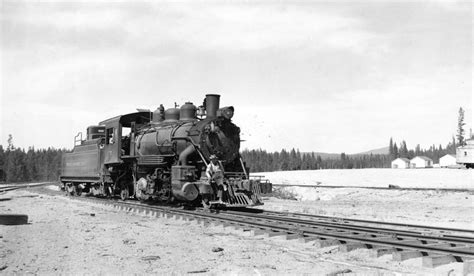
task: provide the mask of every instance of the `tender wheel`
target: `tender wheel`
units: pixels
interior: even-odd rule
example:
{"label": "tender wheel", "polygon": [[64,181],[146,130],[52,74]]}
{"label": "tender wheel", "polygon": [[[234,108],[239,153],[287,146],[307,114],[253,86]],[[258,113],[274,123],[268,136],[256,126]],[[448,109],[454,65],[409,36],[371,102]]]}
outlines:
{"label": "tender wheel", "polygon": [[72,185],[68,185],[66,189],[66,194],[69,196],[75,196],[76,194],[76,188],[75,186],[71,184]]}
{"label": "tender wheel", "polygon": [[58,187],[60,191],[64,191],[65,189],[66,184],[62,182],[59,182],[58,185]]}
{"label": "tender wheel", "polygon": [[82,188],[78,186],[76,189],[76,194],[77,196],[81,196],[83,188],[82,190]]}
{"label": "tender wheel", "polygon": [[129,197],[129,192],[127,188],[123,189],[122,189],[120,193],[120,198],[124,201],[128,199]]}

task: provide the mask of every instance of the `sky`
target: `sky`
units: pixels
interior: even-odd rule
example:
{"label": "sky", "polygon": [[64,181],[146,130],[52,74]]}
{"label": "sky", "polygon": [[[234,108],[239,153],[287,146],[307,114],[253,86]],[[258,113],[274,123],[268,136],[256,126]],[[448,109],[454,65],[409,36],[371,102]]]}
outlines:
{"label": "sky", "polygon": [[241,128],[242,148],[276,151],[294,148],[304,151],[356,153],[387,146],[391,137],[398,143],[405,139],[409,149],[417,146],[446,145],[456,133],[459,107],[465,110],[465,129],[468,134],[473,122],[472,71],[472,4],[468,1],[196,1],[174,3],[159,1],[75,1],[67,2],[2,0],[0,6],[1,47],[0,54],[0,144],[5,146],[11,133],[15,147],[56,148],[72,148],[75,135],[89,126],[120,114],[135,112],[137,108],[155,109],[161,104],[170,107],[190,101],[199,106],[207,93],[221,94],[221,106],[235,106],[234,122]]}

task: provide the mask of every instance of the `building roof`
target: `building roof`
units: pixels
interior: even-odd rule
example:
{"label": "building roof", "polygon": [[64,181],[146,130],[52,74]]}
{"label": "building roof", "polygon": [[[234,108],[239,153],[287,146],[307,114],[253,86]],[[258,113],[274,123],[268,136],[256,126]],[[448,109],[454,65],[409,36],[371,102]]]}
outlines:
{"label": "building roof", "polygon": [[406,158],[398,158],[392,161],[393,162],[397,160],[402,160],[406,162],[409,162],[410,160]]}
{"label": "building roof", "polygon": [[426,161],[431,161],[433,160],[425,156],[417,156],[412,159],[410,160],[413,160],[417,158],[420,158]]}
{"label": "building roof", "polygon": [[456,156],[452,154],[447,154],[441,157],[442,158],[449,156],[455,158],[456,158]]}

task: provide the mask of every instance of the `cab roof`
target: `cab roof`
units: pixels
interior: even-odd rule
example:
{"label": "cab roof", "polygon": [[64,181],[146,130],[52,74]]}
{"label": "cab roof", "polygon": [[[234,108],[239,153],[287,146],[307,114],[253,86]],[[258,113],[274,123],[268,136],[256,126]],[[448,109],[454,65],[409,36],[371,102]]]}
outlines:
{"label": "cab roof", "polygon": [[124,127],[130,127],[132,122],[136,122],[138,124],[142,124],[150,122],[152,117],[152,112],[148,111],[143,111],[145,112],[138,112],[121,115],[108,119],[99,123],[99,125],[107,126],[114,125],[114,126],[120,124]]}

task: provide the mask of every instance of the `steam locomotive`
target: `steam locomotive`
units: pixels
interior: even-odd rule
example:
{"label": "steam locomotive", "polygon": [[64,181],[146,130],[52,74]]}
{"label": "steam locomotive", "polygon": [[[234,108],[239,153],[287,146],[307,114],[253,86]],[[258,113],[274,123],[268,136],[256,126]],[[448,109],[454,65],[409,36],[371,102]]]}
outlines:
{"label": "steam locomotive", "polygon": [[262,205],[259,194],[271,192],[271,183],[260,178],[250,178],[249,171],[239,154],[240,144],[240,129],[231,120],[235,111],[232,106],[219,108],[220,95],[207,94],[201,106],[197,107],[189,101],[179,108],[175,107],[166,109],[161,105],[153,112],[141,110],[137,112],[119,116],[101,122],[96,126],[87,127],[87,137],[83,141],[81,132],[76,136],[73,152],[63,154],[60,182],[63,189],[70,195],[80,195],[84,193],[97,196],[119,196],[124,200],[135,197],[140,200],[147,200],[173,202],[185,202],[196,205],[201,204],[207,207],[217,203],[215,184],[204,174],[211,155],[216,155],[224,174],[225,195],[217,202],[226,206],[239,207]]}

